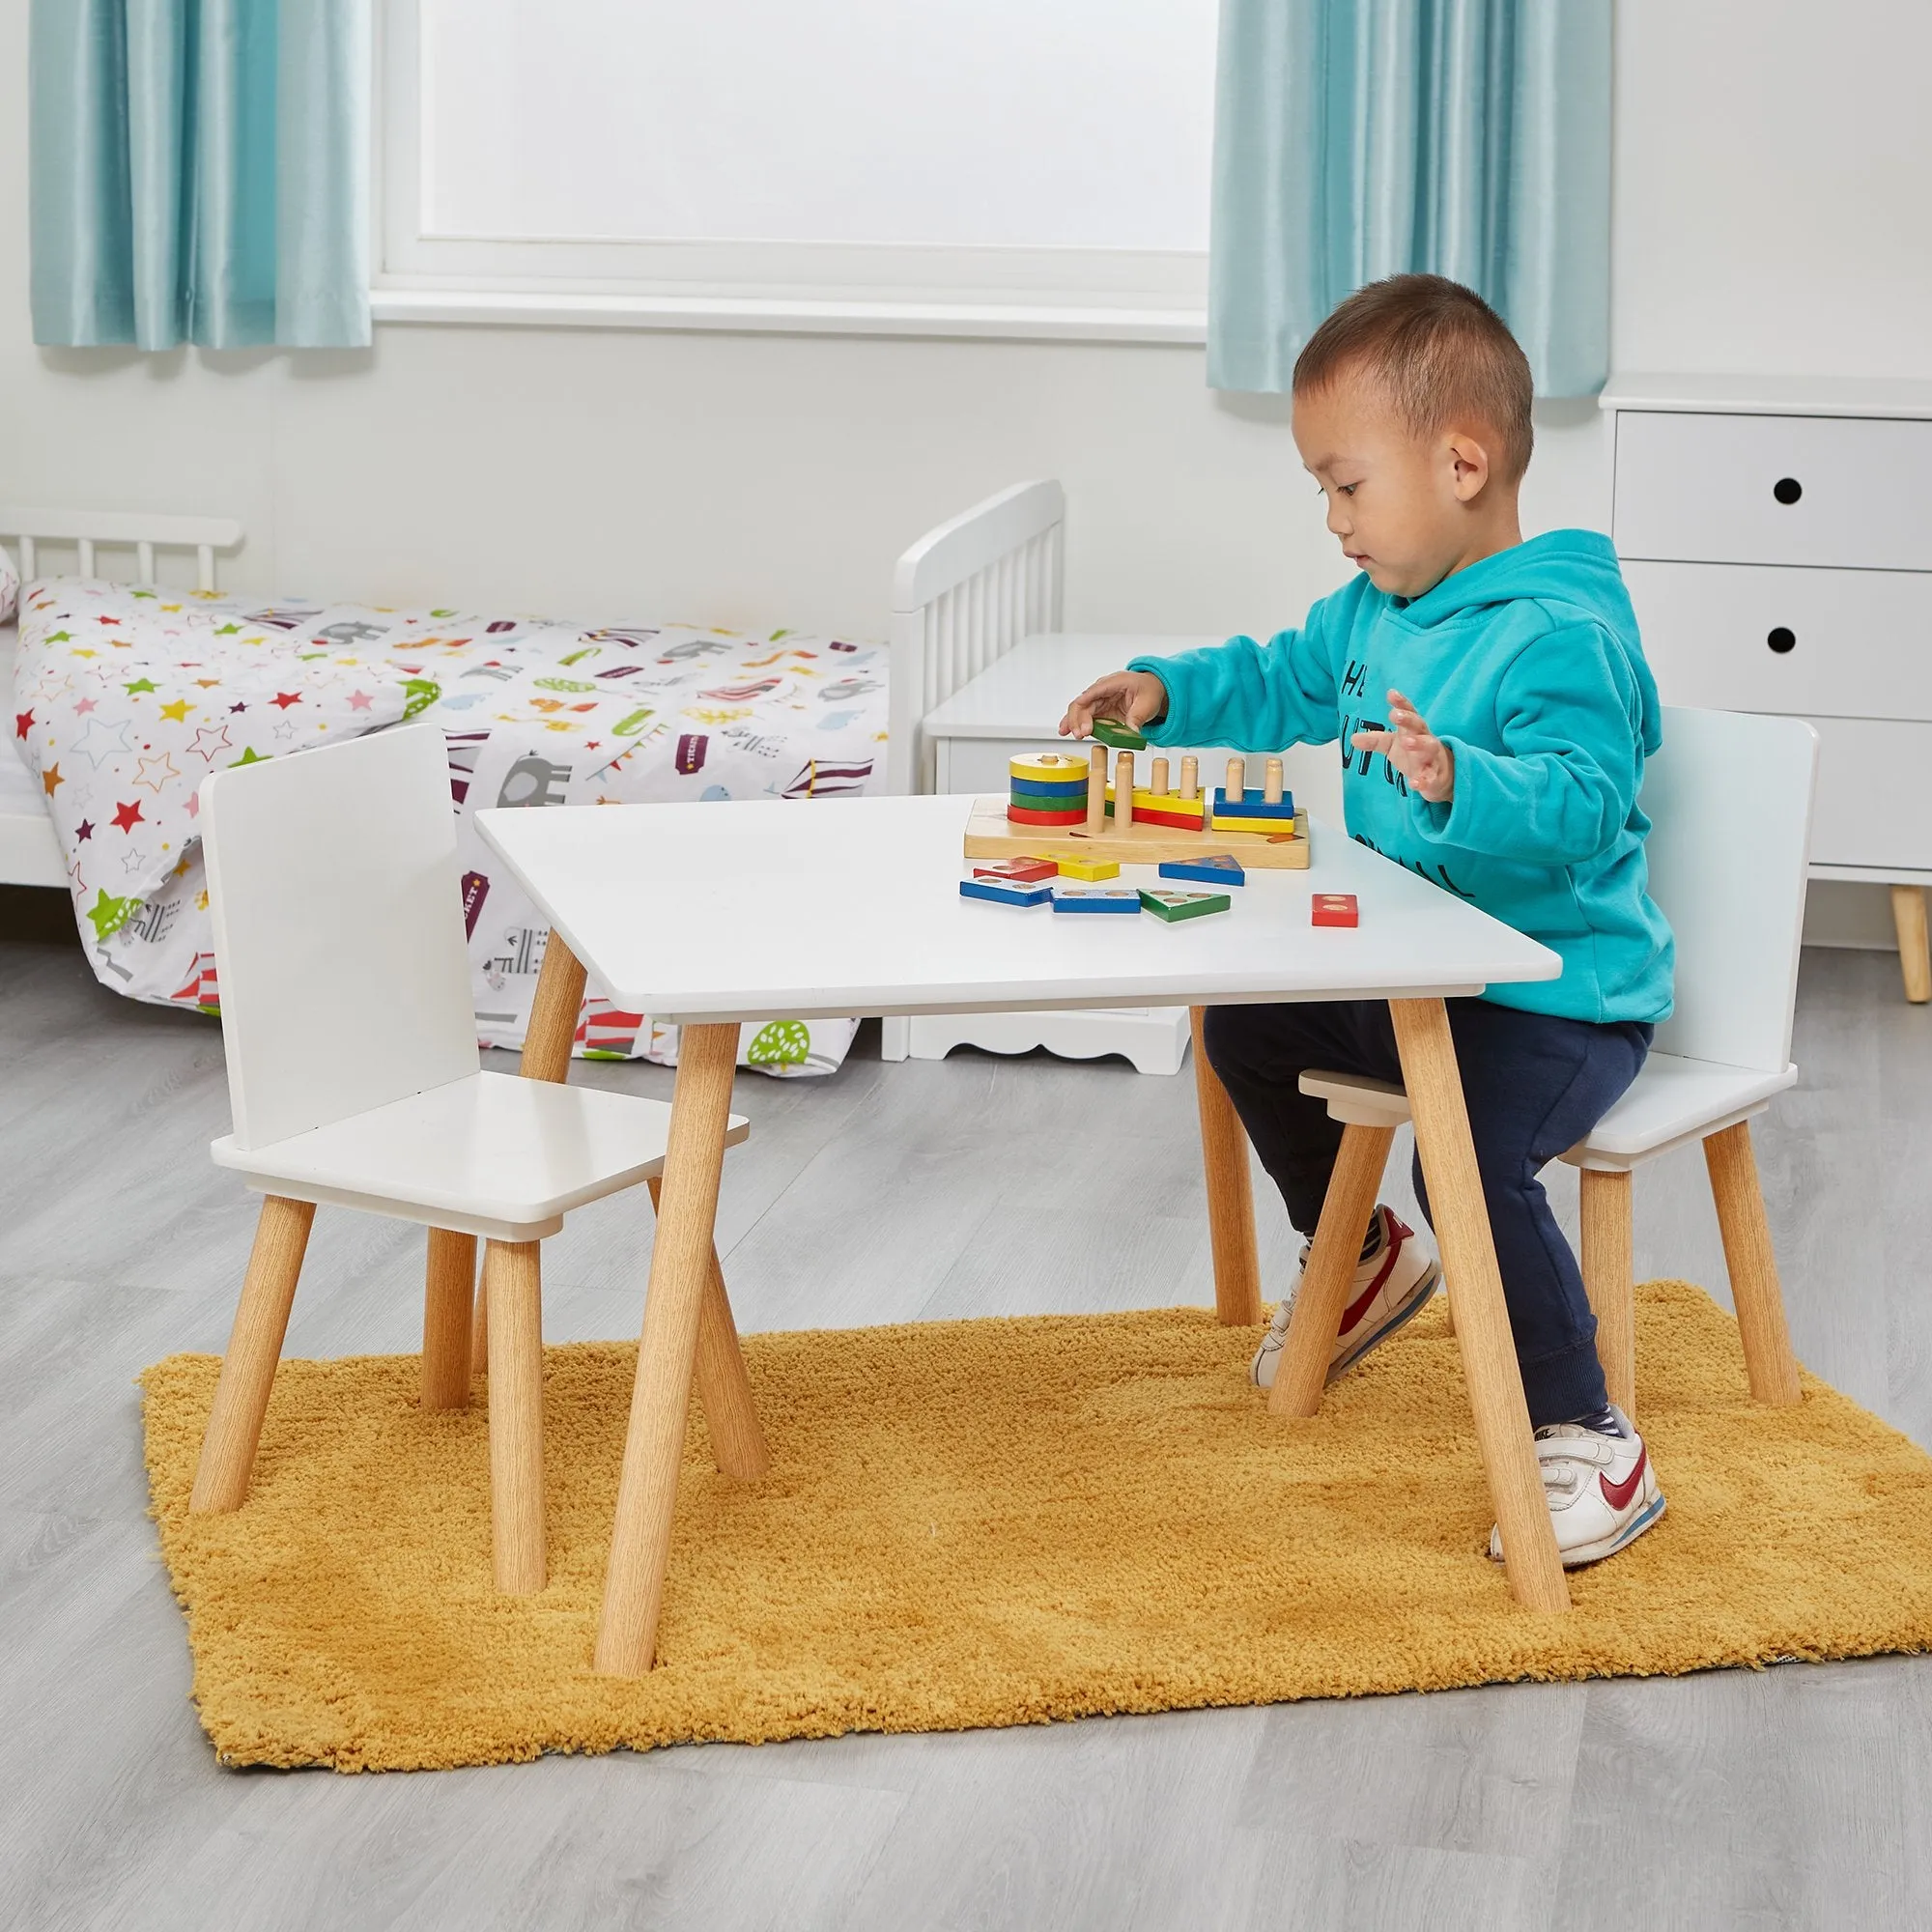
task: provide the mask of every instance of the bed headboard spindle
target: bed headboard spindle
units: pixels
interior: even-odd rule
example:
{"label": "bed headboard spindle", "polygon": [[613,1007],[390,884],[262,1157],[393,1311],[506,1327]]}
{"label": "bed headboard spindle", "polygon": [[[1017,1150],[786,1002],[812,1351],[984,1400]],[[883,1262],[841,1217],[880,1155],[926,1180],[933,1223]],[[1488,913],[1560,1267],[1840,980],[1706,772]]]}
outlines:
{"label": "bed headboard spindle", "polygon": [[0,539],[16,543],[21,578],[27,582],[39,575],[45,545],[73,546],[82,577],[93,577],[103,565],[99,551],[133,549],[138,583],[156,584],[157,550],[194,551],[197,587],[205,592],[215,589],[215,553],[236,549],[242,542],[242,526],[235,520],[127,512],[50,510],[0,506]]}

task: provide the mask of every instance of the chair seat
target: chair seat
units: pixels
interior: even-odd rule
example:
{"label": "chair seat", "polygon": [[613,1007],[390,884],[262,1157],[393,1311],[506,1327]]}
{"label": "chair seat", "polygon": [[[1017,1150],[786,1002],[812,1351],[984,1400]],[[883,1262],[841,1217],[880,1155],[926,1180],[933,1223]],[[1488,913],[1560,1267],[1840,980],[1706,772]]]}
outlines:
{"label": "chair seat", "polygon": [[[1602,1120],[1587,1140],[1559,1156],[1570,1165],[1611,1171],[1627,1169],[1693,1138],[1699,1139],[1759,1112],[1773,1095],[1794,1085],[1798,1076],[1795,1065],[1776,1074],[1652,1052],[1633,1085]],[[1332,1117],[1347,1123],[1394,1127],[1409,1120],[1407,1097],[1400,1086],[1355,1075],[1311,1070],[1300,1075],[1300,1092],[1325,1099]]]}
{"label": "chair seat", "polygon": [[[559,1231],[565,1211],[646,1179],[662,1171],[671,1110],[665,1102],[512,1076],[481,1072],[267,1146],[239,1150],[231,1134],[212,1143],[214,1163],[241,1172],[253,1188],[299,1200],[347,1206],[501,1240],[534,1241]],[[750,1123],[734,1114],[727,1124],[727,1145],[747,1139]]]}
{"label": "chair seat", "polygon": [[1653,1052],[1631,1087],[1583,1142],[1561,1157],[1571,1165],[1614,1171],[1633,1166],[1691,1139],[1700,1139],[1761,1111],[1771,1096],[1797,1084],[1798,1070],[1793,1065],[1776,1073]]}

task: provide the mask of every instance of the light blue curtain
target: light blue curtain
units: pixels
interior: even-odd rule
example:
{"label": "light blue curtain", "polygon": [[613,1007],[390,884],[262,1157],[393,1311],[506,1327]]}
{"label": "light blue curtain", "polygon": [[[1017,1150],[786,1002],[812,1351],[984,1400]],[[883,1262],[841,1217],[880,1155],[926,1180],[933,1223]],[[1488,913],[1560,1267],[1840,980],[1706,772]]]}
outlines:
{"label": "light blue curtain", "polygon": [[1541,395],[1593,394],[1607,377],[1611,45],[1611,0],[1222,0],[1211,230],[1208,384],[1224,389],[1288,391],[1295,355],[1331,307],[1361,284],[1398,271],[1436,271],[1477,289],[1506,319],[1527,354]]}
{"label": "light blue curtain", "polygon": [[221,349],[269,344],[307,347],[361,346],[371,341],[368,303],[369,0],[33,0],[30,42],[32,310],[35,341],[62,347],[129,343],[156,351],[186,341]]}

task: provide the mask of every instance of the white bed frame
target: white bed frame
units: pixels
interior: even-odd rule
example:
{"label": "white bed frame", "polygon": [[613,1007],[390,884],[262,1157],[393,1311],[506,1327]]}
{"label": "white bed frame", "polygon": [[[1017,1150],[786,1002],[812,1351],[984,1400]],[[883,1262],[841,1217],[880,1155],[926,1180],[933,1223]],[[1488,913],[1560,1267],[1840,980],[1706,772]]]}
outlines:
{"label": "white bed frame", "polygon": [[[44,566],[42,551],[49,546],[74,554],[80,576],[96,576],[101,550],[132,552],[133,582],[156,584],[157,551],[193,551],[196,560],[196,588],[215,589],[215,555],[240,545],[242,526],[234,520],[124,513],[43,510],[0,506],[0,540],[12,547],[23,588]],[[0,883],[67,889],[68,876],[52,825],[43,810],[0,808]],[[11,661],[0,678],[0,697],[12,691]]]}
{"label": "white bed frame", "polygon": [[[1065,494],[1059,482],[1047,480],[1013,485],[929,532],[899,558],[893,583],[886,789],[895,793],[930,790],[933,754],[923,731],[923,717],[1028,636],[1062,629]],[[193,551],[198,589],[216,588],[216,556],[241,545],[243,527],[235,520],[129,513],[0,508],[0,541],[13,546],[23,585],[45,567],[50,547],[86,576],[110,574],[103,553],[131,567],[132,582],[156,583],[157,553]],[[1078,1057],[1145,1047],[1123,1016],[1070,1014],[1000,1017],[1006,1024],[1000,1038],[975,1041],[1015,1052],[1039,1043]],[[49,820],[43,810],[0,808],[0,883],[66,888],[66,868]],[[938,1033],[915,1047],[906,1019],[885,1021],[886,1057],[944,1053]],[[0,664],[0,683],[11,687],[11,666]]]}

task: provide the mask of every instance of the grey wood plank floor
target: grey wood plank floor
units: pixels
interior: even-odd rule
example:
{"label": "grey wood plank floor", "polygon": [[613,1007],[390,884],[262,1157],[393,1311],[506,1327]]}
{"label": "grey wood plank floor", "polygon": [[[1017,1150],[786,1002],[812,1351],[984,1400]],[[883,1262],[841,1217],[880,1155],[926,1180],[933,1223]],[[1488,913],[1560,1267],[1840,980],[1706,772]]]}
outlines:
{"label": "grey wood plank floor", "polygon": [[[252,1202],[204,1152],[227,1120],[218,1032],[203,1020],[127,1005],[96,987],[71,945],[0,941],[0,1924],[27,1927],[1481,1927],[1487,1929],[1932,1925],[1932,1662],[1911,1660],[1101,1720],[1036,1730],[682,1749],[452,1774],[369,1777],[223,1772],[193,1720],[184,1634],[146,1523],[134,1374],[166,1351],[222,1347],[252,1229]],[[882,1065],[870,1030],[842,1072],[819,1083],[740,1083],[754,1138],[728,1161],[720,1232],[741,1321],[748,1329],[1209,1299],[1190,1078],[1141,1078],[1122,1065],[960,1055],[945,1065]],[[1798,1346],[1808,1364],[1920,1441],[1932,1444],[1932,1013],[1902,1006],[1890,957],[1814,952],[1805,960],[1798,1051],[1805,1079],[1762,1129],[1765,1175]],[[411,1350],[419,1342],[420,1236],[391,1223],[323,1213],[289,1336],[293,1353]],[[547,1253],[547,1331],[555,1339],[635,1333],[648,1251],[638,1204],[618,1201],[578,1214]],[[1638,1268],[1721,1285],[1723,1265],[1695,1155],[1665,1160],[1638,1179]],[[1294,1240],[1263,1183],[1264,1263],[1278,1284]],[[660,1069],[596,1066],[580,1078],[668,1095]],[[1574,1178],[1555,1170],[1550,1190],[1574,1218]]]}

